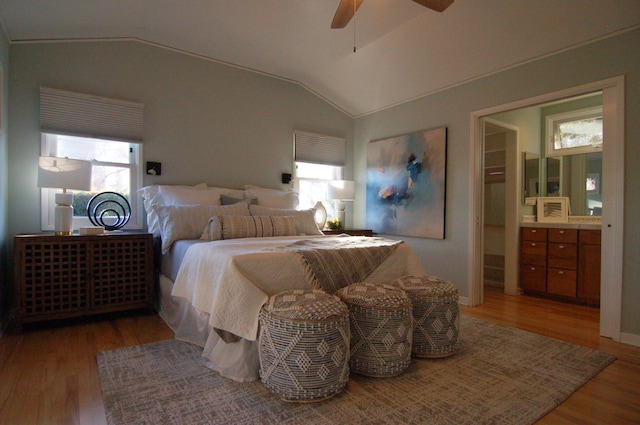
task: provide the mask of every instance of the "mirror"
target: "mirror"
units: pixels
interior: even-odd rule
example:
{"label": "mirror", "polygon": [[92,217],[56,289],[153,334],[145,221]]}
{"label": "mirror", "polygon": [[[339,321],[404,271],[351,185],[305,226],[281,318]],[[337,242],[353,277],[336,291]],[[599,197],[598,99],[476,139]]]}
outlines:
{"label": "mirror", "polygon": [[[550,197],[557,196],[568,197],[570,201],[570,215],[585,216],[602,216],[602,195],[601,191],[602,163],[602,152],[545,158],[540,162],[537,155],[525,152],[524,157],[524,186],[525,197],[534,196],[545,196]],[[544,184],[538,184],[538,172],[540,180]]]}
{"label": "mirror", "polygon": [[540,196],[538,187],[539,185],[539,173],[540,169],[539,160],[539,155],[531,152],[523,152],[523,168],[524,172],[523,181],[524,186],[523,191],[523,197],[524,195],[523,203],[529,197],[535,197]]}

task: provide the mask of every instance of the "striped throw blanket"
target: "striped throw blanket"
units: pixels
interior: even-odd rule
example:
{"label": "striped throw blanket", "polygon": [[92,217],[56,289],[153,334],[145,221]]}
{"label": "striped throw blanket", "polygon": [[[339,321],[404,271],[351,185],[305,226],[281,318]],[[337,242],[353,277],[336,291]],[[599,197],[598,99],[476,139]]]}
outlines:
{"label": "striped throw blanket", "polygon": [[382,263],[396,248],[405,242],[375,237],[355,237],[337,236],[337,237],[302,240],[276,249],[290,251],[298,256],[309,279],[315,287],[332,294],[343,287],[362,281]]}

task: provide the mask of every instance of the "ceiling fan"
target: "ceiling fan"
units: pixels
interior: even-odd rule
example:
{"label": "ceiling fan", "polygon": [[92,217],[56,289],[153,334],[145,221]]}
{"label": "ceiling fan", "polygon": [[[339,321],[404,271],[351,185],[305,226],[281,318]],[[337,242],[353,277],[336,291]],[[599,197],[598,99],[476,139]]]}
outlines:
{"label": "ceiling fan", "polygon": [[[339,28],[343,28],[348,24],[355,14],[355,13],[364,0],[341,0],[333,19],[331,27],[335,29]],[[438,12],[442,12],[452,4],[455,0],[412,0],[415,2],[425,7],[429,8]]]}

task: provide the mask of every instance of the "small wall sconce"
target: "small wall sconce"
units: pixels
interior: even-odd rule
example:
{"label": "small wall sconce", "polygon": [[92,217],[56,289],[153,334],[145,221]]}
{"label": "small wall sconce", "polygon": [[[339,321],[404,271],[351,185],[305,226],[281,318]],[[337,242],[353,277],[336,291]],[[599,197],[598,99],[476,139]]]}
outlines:
{"label": "small wall sconce", "polygon": [[146,173],[147,175],[160,176],[161,174],[161,163],[157,162],[151,162],[147,161],[146,164]]}
{"label": "small wall sconce", "polygon": [[292,174],[286,173],[282,173],[281,178],[282,184],[287,184],[291,183],[292,179]]}

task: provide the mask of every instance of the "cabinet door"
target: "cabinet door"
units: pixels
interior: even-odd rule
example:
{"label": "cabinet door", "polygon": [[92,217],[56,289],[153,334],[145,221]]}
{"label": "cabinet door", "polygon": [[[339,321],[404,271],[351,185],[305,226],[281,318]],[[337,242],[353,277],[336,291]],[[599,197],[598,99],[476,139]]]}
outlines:
{"label": "cabinet door", "polygon": [[547,292],[550,294],[559,295],[574,298],[577,296],[577,272],[573,270],[569,270],[548,268],[547,279]]}
{"label": "cabinet door", "polygon": [[578,250],[577,244],[561,243],[548,243],[548,251],[547,266],[550,268],[577,270]]}
{"label": "cabinet door", "polygon": [[91,244],[92,255],[91,276],[93,292],[92,297],[92,309],[101,311],[120,310],[124,308],[145,307],[151,303],[151,291],[153,267],[152,244],[151,237],[128,236],[110,236],[102,238]]}
{"label": "cabinet door", "polygon": [[[578,277],[578,298],[587,302],[593,305],[600,305],[600,290],[601,260],[600,231],[583,231],[595,234],[590,235],[585,235],[584,240],[581,233],[580,256],[580,267]],[[598,244],[591,244],[581,243],[584,241],[595,242]]]}
{"label": "cabinet door", "polygon": [[529,265],[522,265],[521,272],[521,282],[522,288],[526,291],[533,291],[542,293],[546,292],[547,288],[546,277],[547,271],[546,267],[541,266]]}
{"label": "cabinet door", "polygon": [[521,260],[521,264],[544,266],[548,265],[547,264],[547,246],[546,242],[532,241],[522,241]]}
{"label": "cabinet door", "polygon": [[88,307],[89,290],[86,281],[88,272],[87,267],[88,262],[86,244],[81,241],[66,237],[17,237],[15,243],[16,253],[17,292],[18,313],[21,318],[51,318],[75,315],[81,315]]}

